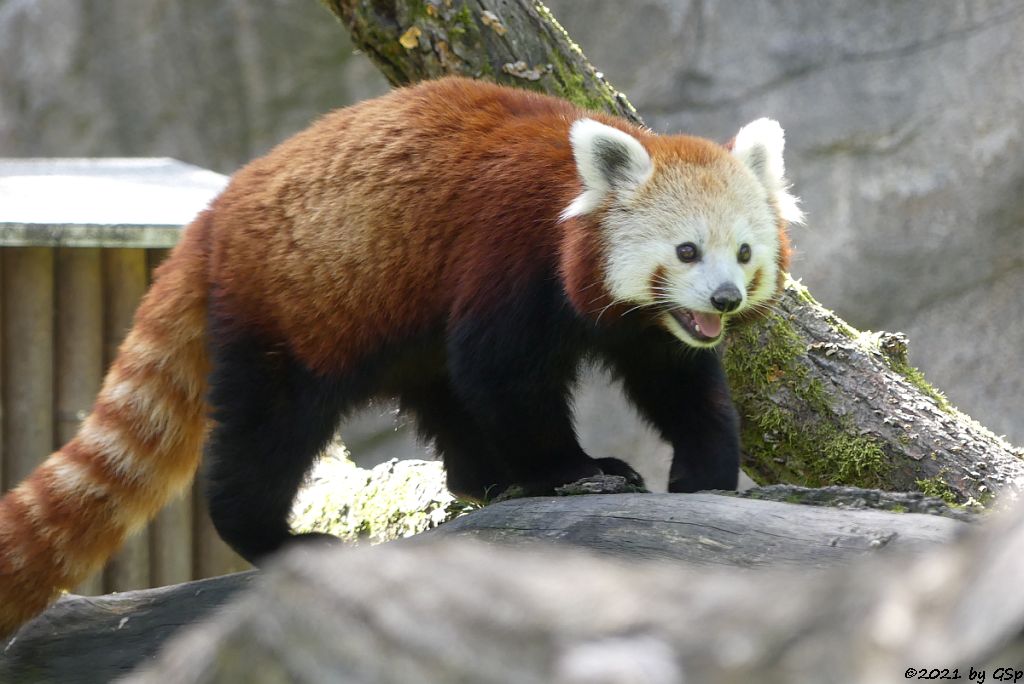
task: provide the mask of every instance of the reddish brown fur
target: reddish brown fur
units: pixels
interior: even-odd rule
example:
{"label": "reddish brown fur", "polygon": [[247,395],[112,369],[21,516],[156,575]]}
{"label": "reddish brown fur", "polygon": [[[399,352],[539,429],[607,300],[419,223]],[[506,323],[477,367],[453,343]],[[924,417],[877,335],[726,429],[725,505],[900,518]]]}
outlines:
{"label": "reddish brown fur", "polygon": [[627,304],[614,302],[604,283],[604,247],[600,241],[593,238],[597,233],[596,220],[592,217],[575,217],[565,221],[563,228],[564,234],[559,271],[571,302],[581,314],[596,319],[606,316],[612,319],[619,317],[629,308]]}
{"label": "reddish brown fur", "polygon": [[[246,188],[246,195],[229,191],[217,201],[213,265],[223,297],[244,326],[262,325],[273,339],[287,338],[302,360],[322,371],[339,370],[356,362],[383,339],[430,325],[451,311],[457,317],[488,306],[495,273],[527,275],[557,256],[562,239],[583,249],[562,264],[571,277],[577,267],[586,271],[578,279],[592,284],[597,255],[586,251],[595,236],[582,221],[570,221],[561,229],[556,218],[580,191],[568,137],[569,125],[583,114],[565,101],[458,80],[448,80],[337,111],[238,173],[234,186]],[[345,194],[335,205],[305,206],[298,198],[333,191],[322,180],[344,184]],[[339,244],[339,235],[323,227],[352,224],[385,227],[372,235],[358,234]],[[234,228],[266,222],[268,218],[290,228],[274,233]],[[480,249],[484,242],[501,241],[501,250]],[[501,263],[488,263],[489,254],[499,254]],[[457,124],[467,131],[449,135]],[[601,116],[618,127],[627,124]]]}
{"label": "reddish brown fur", "polygon": [[776,292],[780,292],[783,290],[785,278],[788,273],[792,251],[791,243],[788,232],[788,223],[783,219],[779,217],[778,224],[778,236],[779,244],[777,282]]}
{"label": "reddish brown fur", "polygon": [[[513,288],[541,267],[561,274],[572,304],[584,315],[595,316],[611,302],[602,282],[602,252],[594,218],[557,219],[581,190],[568,135],[571,123],[585,115],[629,132],[647,146],[654,160],[700,160],[714,149],[705,142],[683,137],[661,138],[609,116],[584,112],[561,100],[461,79],[447,79],[400,91],[330,114],[238,172],[227,190],[191,226],[145,298],[90,418],[91,424],[0,502],[0,635],[9,632],[102,564],[132,530],[140,526],[193,477],[205,431],[206,321],[208,300],[219,318],[247,333],[258,332],[318,372],[345,372],[382,345],[490,307],[498,288]],[[154,429],[156,418],[112,395],[119,380],[137,387],[156,387],[166,409],[164,429]],[[116,434],[128,453],[115,469],[106,450],[88,445],[99,428]],[[110,493],[89,493],[87,485],[68,492],[61,467]],[[788,242],[781,226],[783,265],[788,258]]]}
{"label": "reddish brown fur", "polygon": [[755,272],[747,286],[748,296],[752,296],[758,289],[760,287],[763,276],[763,270],[759,267]]}

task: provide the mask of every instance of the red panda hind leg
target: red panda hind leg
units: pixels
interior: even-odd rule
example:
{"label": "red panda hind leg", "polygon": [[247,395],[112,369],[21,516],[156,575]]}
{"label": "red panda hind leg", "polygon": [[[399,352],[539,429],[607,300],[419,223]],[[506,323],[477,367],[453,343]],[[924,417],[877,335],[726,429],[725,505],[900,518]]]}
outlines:
{"label": "red panda hind leg", "polygon": [[205,450],[205,487],[211,518],[220,536],[245,559],[255,564],[293,539],[288,522],[292,502],[310,466],[331,439],[344,410],[366,393],[352,377],[346,381],[317,375],[295,360],[284,348],[252,335],[241,335],[224,329],[211,319],[211,364],[209,401],[214,422]]}

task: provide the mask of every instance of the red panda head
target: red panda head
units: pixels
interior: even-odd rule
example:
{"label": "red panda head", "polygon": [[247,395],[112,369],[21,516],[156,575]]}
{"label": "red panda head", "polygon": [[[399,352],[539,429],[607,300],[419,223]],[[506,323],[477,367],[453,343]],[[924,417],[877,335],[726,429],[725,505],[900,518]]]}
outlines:
{"label": "red panda head", "polygon": [[574,122],[569,136],[583,190],[564,211],[561,218],[589,217],[601,245],[603,285],[612,304],[651,311],[658,323],[689,346],[710,347],[721,341],[728,321],[762,308],[779,290],[788,261],[787,223],[802,221],[802,215],[784,177],[784,133],[777,122],[762,118],[742,128],[729,148],[698,138],[682,136],[657,136],[636,131],[637,136],[588,118]]}

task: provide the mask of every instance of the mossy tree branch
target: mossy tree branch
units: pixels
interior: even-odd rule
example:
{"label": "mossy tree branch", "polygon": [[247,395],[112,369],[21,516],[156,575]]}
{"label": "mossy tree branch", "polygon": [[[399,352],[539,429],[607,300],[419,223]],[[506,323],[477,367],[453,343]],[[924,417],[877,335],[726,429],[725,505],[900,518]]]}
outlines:
{"label": "mossy tree branch", "polygon": [[1001,491],[1015,492],[1024,472],[1022,453],[956,409],[908,363],[906,338],[902,334],[859,332],[816,302],[802,284],[790,282],[768,318],[733,332],[724,360],[735,398],[743,416],[743,442],[747,472],[764,483],[781,481],[815,486],[844,484],[900,491],[918,490],[954,503],[988,504]]}
{"label": "mossy tree branch", "polygon": [[[901,335],[860,333],[817,304],[802,286],[791,284],[769,318],[732,333],[725,362],[743,420],[745,465],[756,479],[807,485],[838,484],[922,491],[955,502],[986,503],[1002,492],[1015,491],[1024,480],[1024,454],[956,410],[908,364],[905,339]],[[396,86],[453,73],[551,93],[584,106],[640,121],[629,101],[607,83],[542,3],[531,0],[321,0],[348,27],[355,42]]]}
{"label": "mossy tree branch", "polygon": [[452,75],[480,78],[557,95],[586,108],[605,110],[642,124],[636,111],[623,94],[615,90],[594,67],[542,3],[525,0],[409,0],[405,1],[355,0],[321,0],[348,28],[356,45],[366,53],[393,85],[405,85],[424,79]]}

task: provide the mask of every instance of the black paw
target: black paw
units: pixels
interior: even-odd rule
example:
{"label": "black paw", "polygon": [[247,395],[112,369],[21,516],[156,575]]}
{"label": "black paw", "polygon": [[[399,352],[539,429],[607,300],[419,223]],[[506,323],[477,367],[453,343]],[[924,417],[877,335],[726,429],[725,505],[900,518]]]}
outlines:
{"label": "black paw", "polygon": [[[643,492],[647,491],[642,477],[631,467],[623,461],[615,458],[601,458],[582,461],[560,469],[547,475],[544,479],[510,486],[490,500],[495,502],[516,498],[573,494],[580,493],[606,493]],[[621,478],[614,483],[607,480]]]}
{"label": "black paw", "polygon": [[667,488],[669,493],[692,493],[700,490],[700,488],[694,486],[694,485],[689,478],[680,478],[678,479],[670,480]]}
{"label": "black paw", "polygon": [[719,472],[709,476],[699,477],[688,475],[671,479],[668,484],[668,492],[673,493],[691,493],[700,491],[715,490],[735,491],[738,486],[738,469],[723,472]]}
{"label": "black paw", "polygon": [[[496,483],[485,486],[471,485],[453,486],[449,479],[448,489],[451,494],[457,499],[466,503],[476,505],[485,505],[491,502],[497,501],[508,491],[513,488],[506,484]],[[507,496],[504,498],[517,498],[514,496]]]}
{"label": "black paw", "polygon": [[619,459],[610,457],[596,459],[594,460],[604,475],[615,475],[624,477],[629,485],[643,489],[645,486],[642,476],[633,469],[630,465]]}
{"label": "black paw", "polygon": [[509,486],[491,500],[496,502],[516,498],[547,496],[556,495],[556,489],[565,485],[594,476],[599,476],[603,473],[596,460],[586,458],[567,464],[562,464],[557,468],[545,473],[538,473],[539,477],[530,481],[516,483]]}
{"label": "black paw", "polygon": [[289,547],[294,545],[311,546],[339,546],[343,544],[341,539],[333,535],[317,532],[300,533],[293,534],[288,542]]}

